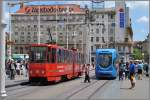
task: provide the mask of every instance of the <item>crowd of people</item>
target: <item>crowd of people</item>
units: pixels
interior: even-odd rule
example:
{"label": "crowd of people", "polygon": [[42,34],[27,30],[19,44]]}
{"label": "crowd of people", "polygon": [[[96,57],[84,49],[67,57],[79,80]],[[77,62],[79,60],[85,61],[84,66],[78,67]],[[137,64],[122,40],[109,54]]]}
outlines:
{"label": "crowd of people", "polygon": [[23,76],[26,77],[28,76],[28,61],[26,60],[22,60],[14,61],[13,59],[9,59],[6,63],[6,74],[8,77],[9,78],[12,80],[18,77],[19,78]]}
{"label": "crowd of people", "polygon": [[140,61],[132,61],[124,63],[122,59],[118,65],[117,64],[118,68],[119,76],[119,80],[123,80],[130,79],[131,85],[131,89],[134,88],[136,79],[141,80],[142,80],[142,77],[144,74],[148,77],[149,76],[148,71],[149,70],[148,63],[144,63]]}

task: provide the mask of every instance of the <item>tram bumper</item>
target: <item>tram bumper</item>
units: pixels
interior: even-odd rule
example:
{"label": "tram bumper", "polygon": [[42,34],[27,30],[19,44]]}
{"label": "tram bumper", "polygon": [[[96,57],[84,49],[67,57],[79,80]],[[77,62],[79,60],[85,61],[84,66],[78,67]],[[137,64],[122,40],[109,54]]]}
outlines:
{"label": "tram bumper", "polygon": [[113,72],[114,71],[96,71],[96,77],[114,77]]}

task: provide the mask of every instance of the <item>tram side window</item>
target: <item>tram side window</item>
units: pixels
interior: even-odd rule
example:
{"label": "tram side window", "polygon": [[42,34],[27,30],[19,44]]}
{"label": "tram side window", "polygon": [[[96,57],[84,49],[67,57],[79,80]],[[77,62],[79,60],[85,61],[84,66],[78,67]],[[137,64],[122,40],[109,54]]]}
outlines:
{"label": "tram side window", "polygon": [[77,63],[77,53],[75,53],[75,63]]}
{"label": "tram side window", "polygon": [[70,65],[70,51],[68,51],[68,62]]}
{"label": "tram side window", "polygon": [[70,63],[72,63],[72,52],[70,50]]}
{"label": "tram side window", "polygon": [[52,59],[52,63],[55,63],[56,61],[56,49],[54,48],[52,48],[52,55],[51,53],[52,57],[51,61]]}
{"label": "tram side window", "polygon": [[59,49],[57,49],[57,62],[60,63],[61,63],[61,50]]}
{"label": "tram side window", "polygon": [[81,64],[81,54],[79,52],[79,64]]}
{"label": "tram side window", "polygon": [[66,57],[66,50],[64,50],[64,63],[68,62],[66,60],[67,55]]}
{"label": "tram side window", "polygon": [[69,51],[69,63],[71,63],[71,51]]}
{"label": "tram side window", "polygon": [[69,61],[69,52],[68,51],[66,52],[67,64]]}
{"label": "tram side window", "polygon": [[62,63],[64,63],[64,50],[61,50],[62,55],[61,56]]}
{"label": "tram side window", "polygon": [[48,52],[47,59],[48,57],[48,62],[51,62],[51,57],[52,59],[51,52],[51,48],[48,48]]}

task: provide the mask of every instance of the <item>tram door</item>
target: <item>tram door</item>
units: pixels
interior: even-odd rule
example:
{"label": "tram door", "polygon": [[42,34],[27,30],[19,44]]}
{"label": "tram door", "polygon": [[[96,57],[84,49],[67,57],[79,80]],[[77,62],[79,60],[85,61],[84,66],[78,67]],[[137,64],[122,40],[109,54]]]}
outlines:
{"label": "tram door", "polygon": [[72,55],[73,55],[73,77],[75,75],[75,71],[76,63],[76,53],[74,51]]}

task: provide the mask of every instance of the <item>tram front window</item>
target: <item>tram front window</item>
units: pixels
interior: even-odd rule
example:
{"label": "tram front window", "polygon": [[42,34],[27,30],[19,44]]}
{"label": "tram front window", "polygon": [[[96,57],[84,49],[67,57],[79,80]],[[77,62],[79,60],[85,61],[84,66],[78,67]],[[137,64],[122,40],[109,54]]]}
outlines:
{"label": "tram front window", "polygon": [[46,62],[46,53],[47,47],[31,47],[31,53],[30,58],[31,62],[39,63]]}
{"label": "tram front window", "polygon": [[112,62],[112,55],[110,54],[99,54],[98,58],[99,56],[99,61],[98,61],[100,66],[103,68],[106,68],[110,66]]}

